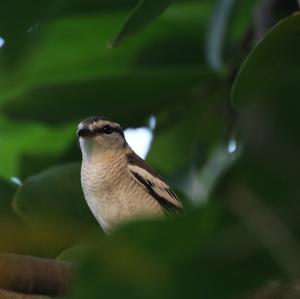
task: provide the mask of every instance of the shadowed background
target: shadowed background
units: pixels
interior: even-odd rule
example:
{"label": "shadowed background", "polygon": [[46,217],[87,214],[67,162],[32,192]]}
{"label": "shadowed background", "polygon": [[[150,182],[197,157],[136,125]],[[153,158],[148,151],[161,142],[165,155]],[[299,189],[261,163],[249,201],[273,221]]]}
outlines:
{"label": "shadowed background", "polygon": [[[297,1],[273,0],[209,0],[121,0],[71,0],[42,2],[34,0],[23,2],[12,0],[0,2],[0,251],[77,262],[79,270],[67,298],[221,298],[245,298],[263,287],[257,298],[272,298],[274,287],[285,298],[297,298],[299,291],[294,283],[300,275],[300,237],[299,136],[300,18]],[[146,160],[165,177],[182,199],[186,208],[184,215],[165,221],[147,221],[124,226],[107,239],[87,208],[82,194],[79,175],[81,157],[75,134],[78,121],[93,115],[101,115],[119,122],[123,128],[143,128],[134,140],[140,146],[152,140]]]}

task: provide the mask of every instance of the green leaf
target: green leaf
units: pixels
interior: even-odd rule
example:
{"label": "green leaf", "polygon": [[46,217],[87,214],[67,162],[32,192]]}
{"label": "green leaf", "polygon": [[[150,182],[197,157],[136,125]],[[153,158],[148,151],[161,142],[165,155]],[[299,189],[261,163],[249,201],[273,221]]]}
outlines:
{"label": "green leaf", "polygon": [[0,218],[5,217],[11,218],[10,217],[10,216],[13,212],[12,207],[12,200],[17,188],[17,185],[13,184],[2,178],[0,178]]}
{"label": "green leaf", "polygon": [[[4,38],[6,42],[5,45],[1,51],[1,57],[4,58],[3,64],[9,68],[10,68],[20,62],[24,53],[30,52],[31,44],[35,42],[36,36],[40,34],[46,24],[62,16],[76,14],[93,14],[98,12],[117,13],[126,10],[126,11],[136,3],[135,0],[96,0],[82,1],[74,0],[54,1],[52,0],[47,2],[46,4],[36,0],[29,0],[25,3],[15,0],[4,3],[0,3],[0,36]],[[11,22],[14,18],[18,22]]]}
{"label": "green leaf", "polygon": [[259,103],[266,100],[270,100],[279,99],[283,101],[288,97],[293,97],[300,93],[300,85],[298,84],[300,73],[299,65],[300,63],[300,14],[297,13],[281,21],[270,30],[258,44],[249,55],[243,64],[235,81],[232,90],[232,102],[238,107],[243,107]]}
{"label": "green leaf", "polygon": [[[254,109],[249,109],[239,114],[239,136],[242,136],[243,144],[243,152],[238,161],[221,184],[226,186],[220,190],[219,194],[229,202],[235,199],[238,203],[242,197],[247,197],[247,193],[258,201],[269,210],[271,214],[279,215],[279,222],[283,224],[286,236],[292,235],[293,240],[298,241],[300,236],[299,207],[300,190],[299,185],[300,159],[298,159],[300,148],[299,126],[298,116],[300,107],[300,103],[293,97],[287,97],[285,100],[274,98],[272,103],[268,102],[261,103]],[[246,195],[241,192],[244,188]],[[290,254],[286,253],[283,257]]]}
{"label": "green leaf", "polygon": [[37,234],[45,251],[52,254],[60,251],[66,248],[72,244],[81,243],[91,230],[97,230],[100,235],[100,227],[89,210],[82,193],[80,181],[80,164],[71,164],[54,167],[39,174],[26,179],[16,195],[14,201],[14,206],[16,210],[26,221]]}
{"label": "green leaf", "polygon": [[220,106],[224,104],[224,100],[226,100],[228,91],[219,88],[216,93],[214,89],[221,83],[216,79],[208,80],[205,85],[199,87],[197,92],[190,101],[182,100],[163,111],[158,116],[157,130],[154,133],[154,139],[149,153],[147,159],[151,164],[161,172],[169,175],[191,165],[195,165],[197,168],[205,162],[210,157],[210,151],[214,149],[217,144],[219,144],[226,128],[226,118],[225,114],[219,113]]}
{"label": "green leaf", "polygon": [[[184,101],[190,101],[192,97],[191,91],[202,81],[206,79],[209,75],[207,71],[194,68],[181,69],[163,68],[164,69],[143,70],[120,72],[120,74],[112,77],[96,78],[87,82],[75,82],[69,84],[65,83],[48,87],[37,88],[26,94],[25,98],[19,97],[3,106],[3,111],[10,117],[25,120],[35,120],[51,123],[62,123],[69,121],[75,120],[79,121],[91,115],[99,114],[117,120],[124,126],[129,125],[138,125],[150,115],[162,108],[174,103]],[[84,104],[84,100],[88,94],[88,105]],[[44,105],[39,105],[42,98]],[[43,113],[46,109],[47,113]]]}
{"label": "green leaf", "polygon": [[280,276],[280,271],[270,254],[264,252],[257,240],[242,226],[234,221],[228,213],[220,205],[210,204],[203,209],[192,214],[166,221],[141,222],[127,226],[109,238],[103,238],[92,247],[80,248],[76,247],[64,253],[63,258],[78,262],[78,275],[75,279],[69,298],[85,298],[90,297],[121,298],[183,298],[184,296],[202,298],[241,298],[253,288],[259,286],[273,275]]}
{"label": "green leaf", "polygon": [[[202,40],[194,29],[196,25],[203,31],[211,3],[185,3],[172,6],[164,16],[140,36],[124,46],[113,51],[109,51],[105,48],[105,44],[110,36],[116,29],[123,16],[120,12],[111,15],[103,13],[90,16],[69,16],[46,24],[30,48],[30,54],[25,54],[21,61],[15,68],[2,69],[3,77],[0,73],[0,108],[11,118],[49,122],[56,124],[73,120],[77,122],[87,116],[96,114],[105,115],[128,125],[138,125],[150,114],[155,112],[162,106],[166,107],[172,102],[183,100],[190,97],[196,85],[202,83],[206,75],[203,58],[199,54],[202,50]],[[174,31],[174,26],[180,26],[180,31]],[[137,119],[132,124],[133,114]],[[86,100],[88,105],[81,104]]]}
{"label": "green leaf", "polygon": [[81,259],[91,250],[94,245],[88,245],[84,244],[86,245],[79,245],[72,247],[68,248],[59,254],[56,258],[56,259],[60,261],[64,261],[71,262],[75,264]]}
{"label": "green leaf", "polygon": [[[0,117],[0,126],[1,136],[0,149],[2,153],[0,156],[0,175],[7,178],[14,176],[21,177],[31,174],[54,162],[57,158],[69,145],[75,138],[76,125],[68,125],[52,128],[36,123],[28,123],[14,122]],[[25,170],[22,165],[26,156],[36,156],[36,160],[32,160],[30,165]],[[46,157],[50,158],[47,161]]]}
{"label": "green leaf", "polygon": [[235,183],[235,185],[243,184],[258,198],[273,209],[281,216],[292,232],[297,232],[298,237],[300,232],[299,219],[299,207],[296,199],[300,196],[298,177],[300,166],[298,155],[300,148],[299,127],[299,102],[296,96],[300,91],[298,82],[300,74],[299,63],[300,40],[299,36],[300,14],[296,13],[278,23],[274,28],[269,31],[248,57],[242,67],[233,87],[232,98],[234,105],[239,108],[255,106],[255,109],[248,109],[240,114],[239,127],[245,141],[245,152],[240,161],[234,168],[233,177],[227,180]]}
{"label": "green leaf", "polygon": [[300,62],[299,54],[300,48],[300,14],[296,13],[280,22],[271,29],[252,51],[244,63],[235,81],[232,91],[232,102],[239,108],[255,106],[255,109],[248,109],[240,114],[239,127],[245,140],[245,155],[236,167],[236,178],[231,178],[232,181],[242,180],[254,194],[268,204],[279,205],[277,211],[282,214],[287,222],[292,224],[293,229],[299,232],[300,228],[298,218],[298,205],[294,200],[300,196],[298,180],[300,166],[298,155],[300,148],[299,127],[299,112],[300,106],[297,97],[300,91],[298,82],[300,74],[299,66]]}
{"label": "green leaf", "polygon": [[111,41],[109,46],[112,48],[115,47],[130,37],[130,36],[135,34],[141,30],[146,26],[152,22],[164,12],[173,1],[174,0],[140,0],[136,7],[128,17],[121,29],[114,39]]}
{"label": "green leaf", "polygon": [[[244,38],[245,38],[245,34],[247,34],[247,30],[249,30],[249,24],[252,22],[253,18],[253,11],[255,7],[256,3],[254,1],[250,0],[246,0],[244,1],[237,1],[233,13],[231,21],[229,25],[228,39],[230,43],[235,43],[239,41]],[[226,46],[230,46],[230,44]]]}
{"label": "green leaf", "polygon": [[[0,77],[0,103],[4,103],[8,99],[40,86],[50,87],[54,84],[93,80],[98,78],[111,77],[127,71],[134,71],[139,67],[165,65],[164,60],[168,58],[171,52],[166,49],[161,49],[161,42],[165,43],[165,47],[175,47],[181,45],[183,39],[187,40],[201,48],[201,44],[195,43],[199,38],[193,29],[195,24],[200,24],[200,30],[205,26],[206,14],[210,5],[199,4],[175,5],[164,17],[161,21],[145,31],[144,34],[122,48],[114,51],[107,50],[105,45],[110,36],[116,29],[123,16],[122,12],[113,14],[101,13],[90,16],[79,15],[66,17],[47,23],[35,38],[34,42],[24,54],[21,61],[14,68],[0,68],[4,75]],[[192,57],[188,61],[190,67],[200,63],[198,51],[194,51]],[[187,61],[186,55],[191,53],[186,53],[179,51],[176,56],[176,64]],[[174,27],[179,21],[184,32],[174,33]],[[159,60],[153,61],[152,52]],[[197,10],[201,11],[200,18],[195,12]],[[183,51],[189,51],[189,49],[181,47]],[[151,60],[148,60],[149,55]]]}

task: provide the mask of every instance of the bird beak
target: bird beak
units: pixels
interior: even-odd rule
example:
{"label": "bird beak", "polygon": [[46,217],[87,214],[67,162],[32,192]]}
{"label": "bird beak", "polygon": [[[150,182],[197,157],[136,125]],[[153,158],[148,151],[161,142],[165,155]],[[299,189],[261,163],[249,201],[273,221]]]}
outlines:
{"label": "bird beak", "polygon": [[90,137],[94,135],[92,131],[90,129],[86,128],[82,127],[84,128],[79,128],[77,131],[77,136],[80,137]]}

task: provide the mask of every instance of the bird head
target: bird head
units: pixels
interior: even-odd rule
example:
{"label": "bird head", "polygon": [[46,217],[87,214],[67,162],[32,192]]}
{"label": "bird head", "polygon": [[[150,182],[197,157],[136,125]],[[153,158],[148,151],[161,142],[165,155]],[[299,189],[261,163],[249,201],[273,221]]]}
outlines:
{"label": "bird head", "polygon": [[79,138],[80,148],[85,159],[92,155],[102,154],[106,151],[116,151],[124,149],[127,145],[125,138],[124,133],[120,125],[117,123],[102,117],[90,117],[90,118],[83,120],[78,126],[77,134]]}

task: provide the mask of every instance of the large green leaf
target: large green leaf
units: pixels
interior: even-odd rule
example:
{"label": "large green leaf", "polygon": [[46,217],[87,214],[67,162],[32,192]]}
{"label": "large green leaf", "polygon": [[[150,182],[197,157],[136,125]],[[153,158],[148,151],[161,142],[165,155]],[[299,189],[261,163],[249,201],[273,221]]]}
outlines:
{"label": "large green leaf", "polygon": [[[51,23],[45,27],[31,48],[30,55],[26,55],[22,61],[17,67],[7,70],[0,80],[0,101],[2,110],[11,117],[17,117],[21,119],[31,119],[55,122],[78,121],[84,117],[96,114],[106,115],[127,124],[136,125],[148,115],[155,112],[161,106],[166,106],[170,103],[182,100],[187,100],[197,84],[203,81],[207,73],[203,69],[203,61],[199,56],[202,46],[201,40],[193,29],[200,16],[202,30],[210,5],[201,3],[177,4],[165,14],[161,21],[145,31],[144,35],[132,41],[120,49],[108,51],[104,45],[117,26],[123,14],[68,17]],[[173,29],[178,22],[182,22],[182,29],[175,33]],[[135,123],[129,123],[133,118],[132,112],[137,119]],[[193,45],[193,50],[183,45]],[[83,101],[87,101],[89,105],[82,105]],[[195,12],[200,11],[199,17]]]}
{"label": "large green leaf", "polygon": [[[256,231],[268,231],[268,227],[274,227],[268,221],[276,217],[274,222],[280,224],[279,228],[273,228],[272,231],[281,232],[272,237],[262,237],[262,242],[268,242],[270,238],[276,240],[272,243],[285,239],[290,241],[282,241],[285,245],[281,245],[280,258],[291,260],[287,264],[293,268],[290,264],[296,264],[298,268],[300,264],[297,256],[300,231],[299,215],[300,211],[298,198],[300,197],[299,179],[300,165],[298,157],[300,149],[299,127],[298,116],[300,108],[299,102],[289,96],[283,102],[281,98],[275,98],[271,101],[258,104],[256,108],[240,113],[239,120],[239,130],[244,142],[243,153],[228,175],[225,181],[226,188],[221,188],[220,193],[223,197],[226,196],[228,202],[235,200],[235,204],[243,213],[242,217],[248,213],[247,202],[243,204],[244,200],[248,198],[255,204],[260,203],[256,213],[261,211],[267,215],[261,217],[269,220],[265,223],[257,222]],[[293,256],[291,259],[286,256]],[[267,213],[262,211],[267,209]]]}
{"label": "large green leaf", "polygon": [[[163,19],[151,28],[147,29],[143,35],[129,43],[121,49],[110,51],[106,49],[106,44],[111,34],[116,30],[118,23],[122,18],[124,14],[116,13],[111,15],[103,13],[90,16],[84,16],[80,15],[70,16],[53,21],[43,27],[29,48],[30,51],[24,53],[22,60],[13,68],[0,70],[6,74],[1,77],[0,83],[1,89],[0,102],[4,102],[10,97],[41,85],[52,85],[56,83],[85,81],[105,77],[109,78],[132,69],[135,70],[143,61],[142,66],[161,65],[171,52],[166,50],[161,51],[160,43],[164,40],[165,46],[169,45],[167,41],[175,42],[178,37],[187,39],[193,43],[198,40],[198,36],[193,29],[199,18],[195,13],[196,8],[200,10],[201,23],[203,28],[203,19],[207,18],[204,14],[210,6],[202,4],[192,4],[182,5],[176,6],[165,15]],[[164,55],[158,60],[146,65],[148,54],[147,47],[151,47],[151,53],[157,53],[156,55]],[[189,66],[199,63],[199,53],[193,51],[193,60],[189,57]],[[184,22],[182,31],[175,34],[173,28],[179,21]],[[176,64],[187,60],[183,52],[176,55],[179,59]],[[178,15],[178,11],[183,11],[184,15]],[[180,40],[177,40],[177,45],[180,45]]]}
{"label": "large green leaf", "polygon": [[14,200],[14,206],[16,210],[26,221],[31,227],[40,239],[41,245],[48,253],[56,253],[66,248],[72,244],[80,243],[88,235],[90,231],[95,229],[101,235],[100,226],[97,224],[87,206],[82,193],[80,181],[80,166],[77,164],[70,164],[54,167],[39,174],[28,178],[24,182],[21,188],[19,188]]}
{"label": "large green leaf", "polygon": [[270,30],[250,54],[243,65],[233,87],[232,94],[232,99],[236,107],[255,106],[255,109],[249,109],[240,114],[239,126],[245,140],[245,151],[244,156],[235,168],[235,177],[230,179],[238,184],[242,182],[259,198],[265,203],[276,206],[276,212],[282,214],[284,218],[299,235],[300,228],[298,219],[299,207],[296,200],[300,195],[298,176],[300,169],[298,154],[300,149],[299,126],[298,116],[300,107],[295,97],[300,92],[298,81],[300,70],[299,66],[300,34],[299,28],[300,22],[300,15],[296,13],[278,23],[274,28]]}
{"label": "large green leaf", "polygon": [[[235,81],[232,91],[232,100],[237,107],[256,106],[256,108],[241,113],[239,125],[246,141],[245,153],[246,157],[241,160],[241,164],[236,166],[240,169],[238,177],[243,179],[258,196],[267,202],[275,202],[279,205],[285,206],[289,211],[284,213],[294,215],[292,211],[299,211],[293,199],[300,194],[298,182],[298,174],[300,170],[298,155],[300,145],[298,116],[300,107],[295,97],[300,91],[299,87],[300,65],[299,53],[300,49],[300,15],[297,13],[281,21],[270,30],[252,51],[244,63]],[[298,231],[299,225],[292,215],[286,219],[294,221]]]}
{"label": "large green leaf", "polygon": [[6,69],[2,67],[1,71],[6,72],[7,76],[1,76],[0,84],[1,88],[0,98],[0,102],[4,102],[9,98],[26,91],[35,88],[41,84],[46,85],[62,82],[76,82],[80,79],[95,77],[95,74],[111,74],[115,66],[122,70],[128,61],[128,56],[132,53],[123,54],[122,59],[116,51],[112,57],[106,49],[105,45],[106,41],[109,37],[109,32],[115,28],[117,20],[121,17],[119,14],[113,16],[102,14],[95,16],[80,16],[64,18],[54,21],[44,26],[35,39],[29,46],[29,50],[23,54],[21,61],[13,67]]}
{"label": "large green leaf", "polygon": [[269,254],[264,252],[264,250],[253,236],[241,225],[235,222],[231,216],[220,205],[212,204],[199,211],[173,220],[154,222],[137,223],[123,229],[111,237],[100,241],[96,246],[76,248],[66,251],[60,258],[79,262],[79,274],[76,278],[70,298],[102,297],[109,298],[170,298],[196,297],[201,298],[240,298],[253,288],[258,286],[272,276],[281,276],[280,270]]}
{"label": "large green leaf", "polygon": [[[54,162],[58,155],[65,150],[75,137],[76,125],[68,125],[54,128],[50,128],[40,124],[34,123],[20,123],[1,118],[0,121],[1,140],[0,147],[1,151],[0,160],[0,174],[7,178],[14,176],[23,177],[29,174],[32,174],[38,170]],[[22,162],[26,155],[32,156],[36,154],[36,160],[33,160],[31,164],[28,164],[26,170],[22,169]],[[49,159],[45,159],[47,156]]]}
{"label": "large green leaf", "polygon": [[154,113],[163,107],[182,101],[190,101],[192,98],[191,90],[197,87],[201,81],[206,79],[211,75],[206,71],[202,71],[195,68],[189,69],[164,69],[133,71],[128,71],[122,74],[116,75],[111,78],[107,77],[81,82],[37,88],[26,94],[25,98],[22,96],[10,101],[3,107],[3,111],[10,117],[25,120],[35,120],[53,123],[71,121],[75,119],[78,121],[91,115],[101,115],[109,117],[116,120],[124,125],[135,125],[139,124],[149,115]]}
{"label": "large green leaf", "polygon": [[228,38],[230,42],[234,41],[235,42],[240,40],[241,39],[245,38],[245,34],[249,28],[249,23],[250,25],[253,18],[253,11],[257,2],[250,0],[246,0],[244,1],[237,1],[233,13],[230,24],[229,25]]}
{"label": "large green leaf", "polygon": [[[9,2],[1,2],[0,7],[0,36],[5,38],[5,47],[1,51],[1,56],[5,58],[4,64],[9,67],[21,61],[22,55],[30,49],[30,44],[34,42],[36,36],[44,26],[48,22],[52,20],[68,14],[85,14],[99,12],[103,12],[112,13],[127,10],[135,4],[135,0],[99,0],[80,1],[82,0],[47,1],[47,3],[35,0],[30,0],[26,2],[27,3],[13,0]],[[12,19],[19,20],[16,22],[11,22]]]}
{"label": "large green leaf", "polygon": [[152,22],[164,12],[173,1],[174,0],[140,0],[136,7],[128,17],[122,27],[120,31],[112,41],[110,45],[112,47],[116,46],[127,39],[127,38],[136,33],[142,29],[147,25]]}
{"label": "large green leaf", "polygon": [[232,99],[234,104],[239,107],[248,105],[254,103],[258,103],[267,99],[280,99],[283,101],[287,98],[295,97],[300,91],[298,82],[300,74],[300,59],[299,55],[300,49],[300,14],[297,13],[281,21],[271,29],[251,52],[242,66],[233,86],[232,93]]}

